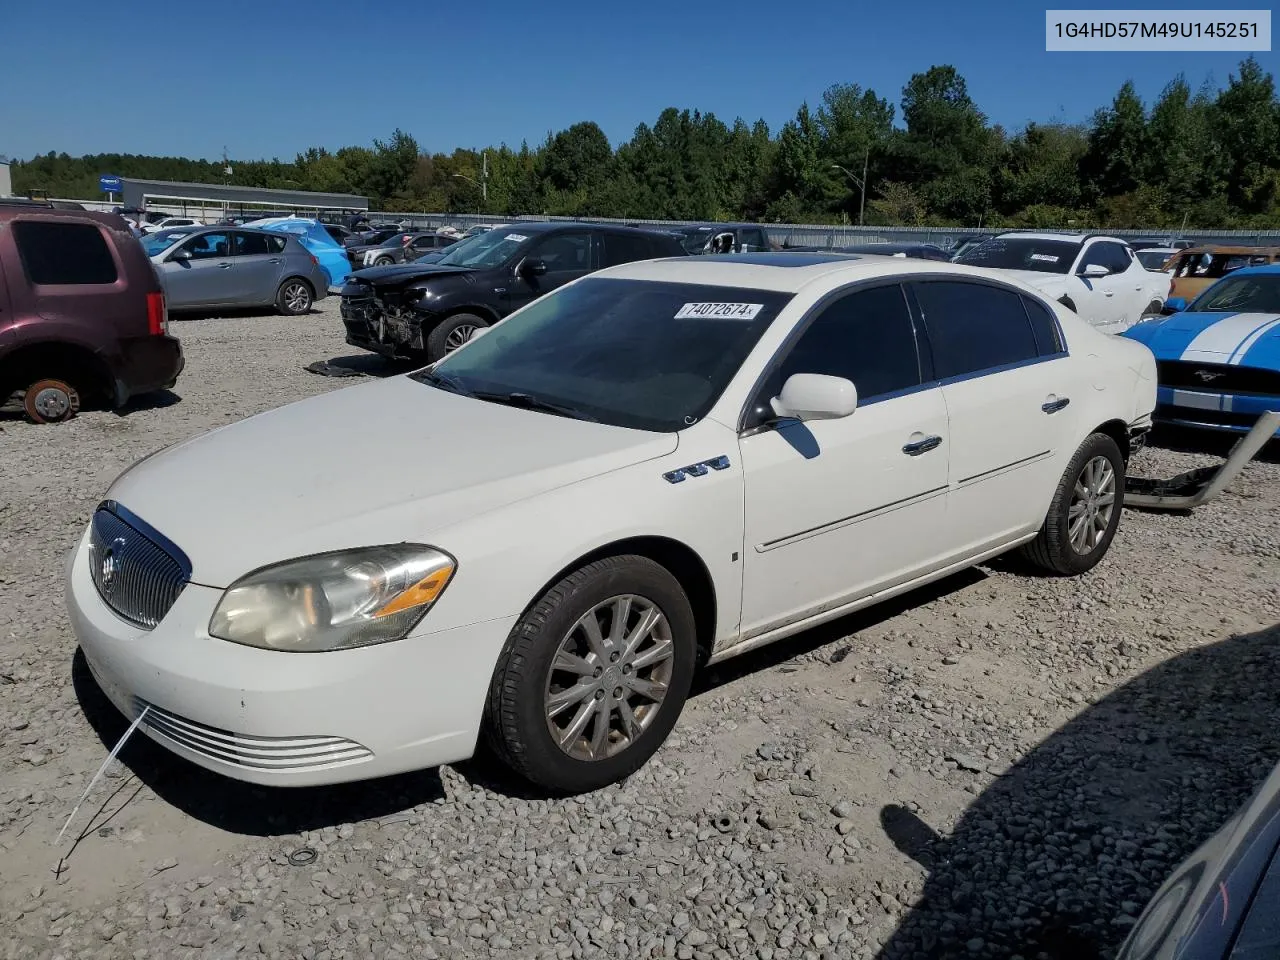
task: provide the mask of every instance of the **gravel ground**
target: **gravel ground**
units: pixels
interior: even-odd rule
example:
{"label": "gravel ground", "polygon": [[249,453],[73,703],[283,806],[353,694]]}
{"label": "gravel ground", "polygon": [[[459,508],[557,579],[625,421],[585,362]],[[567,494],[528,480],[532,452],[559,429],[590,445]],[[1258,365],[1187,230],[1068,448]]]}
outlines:
{"label": "gravel ground", "polygon": [[[363,957],[640,958],[1109,957],[1164,874],[1231,814],[1280,755],[1280,469],[1275,456],[1251,466],[1230,493],[1190,516],[1127,513],[1109,559],[1081,580],[1037,579],[1005,560],[722,666],[704,678],[668,744],[628,783],[571,801],[532,796],[484,757],[454,768],[339,788],[276,792],[219,779],[171,757],[140,736],[127,746],[58,848],[52,843],[78,796],[125,726],[83,669],[61,605],[61,563],[111,479],[134,460],[171,442],[271,407],[358,381],[310,375],[304,364],[353,354],[340,337],[334,301],[307,317],[248,316],[175,322],[189,361],[173,397],[48,428],[0,418],[0,958]],[[1222,445],[1144,450],[1136,471],[1163,476],[1214,460]],[[375,358],[359,357],[350,366],[376,373]]]}

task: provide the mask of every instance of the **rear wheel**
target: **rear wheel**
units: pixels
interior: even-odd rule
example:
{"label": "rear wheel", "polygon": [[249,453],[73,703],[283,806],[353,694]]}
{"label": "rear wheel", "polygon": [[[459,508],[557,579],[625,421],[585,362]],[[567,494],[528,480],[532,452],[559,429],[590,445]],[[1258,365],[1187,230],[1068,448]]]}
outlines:
{"label": "rear wheel", "polygon": [[29,418],[37,423],[52,423],[65,421],[74,417],[80,408],[80,395],[76,387],[66,380],[58,379],[41,379],[32,383],[25,388],[23,399],[24,410]]}
{"label": "rear wheel", "polygon": [[1120,449],[1113,438],[1100,432],[1089,436],[1075,454],[1060,480],[1039,535],[1022,549],[1029,560],[1046,571],[1060,575],[1079,575],[1094,567],[1105,555],[1115,535],[1122,511],[1125,479],[1125,464]]}
{"label": "rear wheel", "polygon": [[427,347],[428,359],[432,362],[438,360],[467,342],[474,336],[477,330],[488,326],[488,322],[477,314],[459,313],[447,318],[431,331],[427,339]]}
{"label": "rear wheel", "polygon": [[393,264],[394,262],[391,257],[382,256],[374,259],[374,266],[388,266]]}
{"label": "rear wheel", "polygon": [[276,300],[276,306],[280,313],[292,316],[305,314],[309,311],[314,300],[314,294],[309,284],[305,281],[298,278],[290,278],[280,285]]}

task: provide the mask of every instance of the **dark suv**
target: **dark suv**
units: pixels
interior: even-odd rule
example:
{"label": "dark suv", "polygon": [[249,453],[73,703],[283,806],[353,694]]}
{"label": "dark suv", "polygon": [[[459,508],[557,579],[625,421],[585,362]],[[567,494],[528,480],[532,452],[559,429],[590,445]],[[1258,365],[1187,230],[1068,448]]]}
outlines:
{"label": "dark suv", "polygon": [[0,405],[19,392],[27,415],[37,422],[56,422],[74,417],[83,400],[118,408],[134,395],[173,386],[185,363],[178,339],[168,335],[167,309],[160,283],[149,259],[121,217],[111,214],[56,209],[45,203],[0,204]]}
{"label": "dark suv", "polygon": [[354,272],[342,288],[341,310],[348,343],[396,359],[435,361],[466,341],[479,329],[492,324],[552,289],[599,269],[633,261],[687,255],[677,236],[616,225],[563,222],[518,222],[459,241],[434,262],[375,267]]}

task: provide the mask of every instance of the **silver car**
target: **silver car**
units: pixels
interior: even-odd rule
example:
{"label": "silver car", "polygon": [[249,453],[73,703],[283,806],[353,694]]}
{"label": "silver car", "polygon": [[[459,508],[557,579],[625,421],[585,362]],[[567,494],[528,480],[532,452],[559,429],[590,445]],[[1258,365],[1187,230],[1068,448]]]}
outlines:
{"label": "silver car", "polygon": [[306,314],[316,300],[326,297],[330,279],[317,260],[293,235],[251,228],[219,226],[170,229],[152,234],[141,240],[160,277],[170,311],[201,310],[210,308],[272,306],[285,315]]}

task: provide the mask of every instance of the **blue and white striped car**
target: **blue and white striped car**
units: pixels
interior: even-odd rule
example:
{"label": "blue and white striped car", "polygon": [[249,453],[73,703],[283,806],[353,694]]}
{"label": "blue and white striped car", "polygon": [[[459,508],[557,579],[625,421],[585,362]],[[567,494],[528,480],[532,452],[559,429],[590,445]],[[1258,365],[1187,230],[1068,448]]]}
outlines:
{"label": "blue and white striped car", "polygon": [[[1149,346],[1157,359],[1159,386],[1155,419],[1160,422],[1246,433],[1264,410],[1280,410],[1280,263],[1237,270],[1215,283],[1177,313],[1140,322],[1122,334]],[[1182,302],[1170,299],[1166,307],[1180,308]]]}

